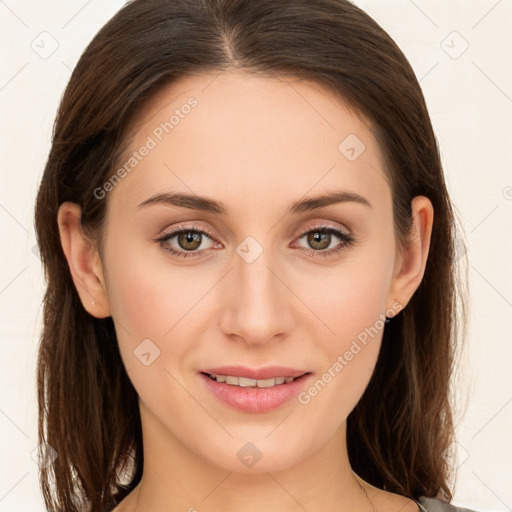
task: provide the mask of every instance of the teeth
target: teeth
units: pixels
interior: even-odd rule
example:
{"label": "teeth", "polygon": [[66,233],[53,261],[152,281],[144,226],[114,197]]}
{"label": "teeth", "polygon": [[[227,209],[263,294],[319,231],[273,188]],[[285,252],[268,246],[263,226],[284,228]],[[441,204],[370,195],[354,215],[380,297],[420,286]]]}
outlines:
{"label": "teeth", "polygon": [[254,379],[243,377],[232,376],[224,375],[210,375],[210,377],[218,382],[241,387],[250,387],[267,388],[271,387],[285,383],[289,383],[293,381],[295,377],[279,377],[267,379]]}
{"label": "teeth", "polygon": [[234,380],[233,381],[228,383],[235,385],[239,385],[241,387],[257,386],[257,380],[243,377],[240,377],[237,379],[239,383],[235,382],[236,377],[231,377],[229,378]]}

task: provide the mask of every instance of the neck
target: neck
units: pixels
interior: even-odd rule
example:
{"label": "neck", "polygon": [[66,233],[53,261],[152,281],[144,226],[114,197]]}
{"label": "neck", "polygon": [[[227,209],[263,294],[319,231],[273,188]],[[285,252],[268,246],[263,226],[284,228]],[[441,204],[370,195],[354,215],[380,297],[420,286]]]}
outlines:
{"label": "neck", "polygon": [[238,467],[223,467],[213,463],[180,443],[141,403],[141,415],[143,430],[144,456],[144,469],[142,479],[134,490],[126,499],[126,512],[141,512],[145,510],[160,512],[175,510],[207,512],[216,511],[258,512],[262,510],[278,510],[282,512],[318,512],[328,510],[347,512],[355,510],[363,512],[372,511],[372,506],[357,477],[350,467],[346,445],[346,423],[344,422],[325,445],[303,457],[297,457],[294,463],[275,470],[268,468],[258,470],[258,462],[248,471],[240,472]]}

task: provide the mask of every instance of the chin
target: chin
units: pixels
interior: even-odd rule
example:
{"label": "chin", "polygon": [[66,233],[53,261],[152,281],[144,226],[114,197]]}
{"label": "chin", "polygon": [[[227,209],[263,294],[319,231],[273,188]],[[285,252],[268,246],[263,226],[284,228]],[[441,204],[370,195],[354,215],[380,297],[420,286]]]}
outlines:
{"label": "chin", "polygon": [[[243,474],[254,474],[286,470],[298,463],[304,454],[302,452],[305,443],[294,444],[293,440],[277,437],[272,440],[264,438],[272,429],[266,429],[265,434],[254,436],[238,436],[223,445],[223,449],[208,454],[208,458],[211,463],[227,471]],[[222,446],[219,442],[216,447]]]}

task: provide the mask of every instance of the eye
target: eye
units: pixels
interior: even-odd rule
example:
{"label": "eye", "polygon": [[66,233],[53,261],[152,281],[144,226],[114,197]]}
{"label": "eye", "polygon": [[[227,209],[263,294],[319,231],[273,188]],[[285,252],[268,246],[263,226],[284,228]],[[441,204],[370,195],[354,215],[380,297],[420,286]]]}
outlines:
{"label": "eye", "polygon": [[[326,226],[318,226],[303,232],[300,234],[299,239],[306,238],[306,243],[314,249],[304,248],[307,254],[314,257],[318,256],[327,257],[335,254],[341,251],[348,249],[351,245],[355,244],[355,238],[351,235],[337,228],[328,225]],[[339,243],[327,250],[333,241],[333,237],[340,239]]]}
{"label": "eye", "polygon": [[[214,241],[215,239],[211,233],[191,227],[185,226],[169,232],[154,240],[166,251],[174,255],[181,257],[193,257],[200,256],[212,249],[212,247],[201,247],[206,238],[206,240]],[[337,228],[328,226],[319,226],[302,232],[299,236],[299,240],[306,237],[306,242],[312,249],[300,246],[308,255],[315,257],[317,256],[328,257],[348,248],[355,243],[355,238],[351,235]],[[331,244],[336,238],[341,241],[334,246],[328,249]]]}
{"label": "eye", "polygon": [[[181,227],[181,228],[165,234],[154,241],[159,242],[163,249],[172,254],[181,257],[199,256],[210,249],[202,247],[202,250],[198,251],[201,247],[204,239],[213,240],[213,237],[208,232],[190,227]],[[178,247],[172,245],[171,240],[176,239],[175,241]]]}

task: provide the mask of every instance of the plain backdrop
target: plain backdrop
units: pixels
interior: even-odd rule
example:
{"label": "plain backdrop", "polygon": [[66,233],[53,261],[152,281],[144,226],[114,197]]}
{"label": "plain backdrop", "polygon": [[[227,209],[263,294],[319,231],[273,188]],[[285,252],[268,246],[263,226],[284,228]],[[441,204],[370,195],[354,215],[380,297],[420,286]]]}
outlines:
{"label": "plain backdrop", "polygon": [[[468,253],[460,252],[460,264],[468,267],[471,298],[468,333],[457,394],[465,409],[457,426],[458,439],[457,482],[453,504],[483,511],[512,511],[512,370],[512,340],[510,335],[512,311],[512,70],[512,0],[391,0],[356,1],[393,37],[409,59],[422,86],[439,143],[449,189],[464,230]],[[103,24],[124,4],[119,0],[68,0],[37,2],[25,0],[0,0],[0,226],[1,232],[0,277],[0,512],[43,512],[34,451],[37,447],[37,421],[35,371],[44,283],[33,230],[33,211],[35,196],[50,145],[52,126],[60,97],[81,52]]]}

